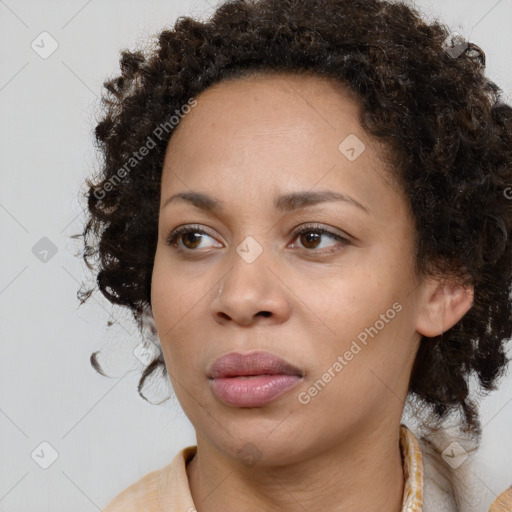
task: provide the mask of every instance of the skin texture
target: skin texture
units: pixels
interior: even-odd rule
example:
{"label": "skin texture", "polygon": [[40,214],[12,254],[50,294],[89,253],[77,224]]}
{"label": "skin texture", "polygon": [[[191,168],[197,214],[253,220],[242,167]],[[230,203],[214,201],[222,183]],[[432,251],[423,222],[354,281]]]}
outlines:
{"label": "skin texture", "polygon": [[[307,511],[400,511],[404,483],[398,439],[400,422],[414,360],[421,336],[436,336],[453,326],[471,306],[473,291],[414,274],[414,229],[407,200],[378,156],[383,148],[363,131],[358,121],[358,107],[347,91],[322,78],[277,74],[218,83],[197,97],[198,104],[181,122],[169,143],[163,168],[158,236],[151,288],[152,309],[167,369],[179,401],[196,430],[198,453],[187,469],[194,501],[199,512],[242,510],[297,510],[300,503]],[[267,350],[304,370],[302,383],[262,408],[236,408],[218,401],[212,393],[206,370],[218,356],[234,351]],[[372,326],[397,302],[402,308],[307,405],[300,402],[297,394],[308,390],[349,348],[363,330]],[[275,197],[292,192],[330,190],[349,196],[368,211],[345,201],[332,201],[286,213],[273,209]],[[206,213],[180,200],[163,205],[172,194],[194,191],[204,193],[225,203],[224,212]],[[337,147],[351,133],[365,143],[365,150],[352,162]],[[172,230],[182,225],[196,225],[208,233],[194,240],[182,235],[171,246],[165,242]],[[324,233],[317,239],[293,235],[297,227],[315,224],[348,239],[341,242]],[[235,250],[250,235],[264,251],[249,264]],[[257,449],[258,461],[248,466],[241,455],[249,442]]]}

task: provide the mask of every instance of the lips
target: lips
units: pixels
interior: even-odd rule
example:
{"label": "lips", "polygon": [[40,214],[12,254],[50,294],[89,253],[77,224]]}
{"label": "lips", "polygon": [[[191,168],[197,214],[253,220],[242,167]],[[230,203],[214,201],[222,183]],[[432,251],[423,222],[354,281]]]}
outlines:
{"label": "lips", "polygon": [[254,352],[247,354],[243,354],[236,352],[232,352],[217,359],[211,367],[209,374],[209,378],[220,378],[246,376],[267,375],[293,375],[302,377],[303,373],[300,369],[294,366],[283,359],[273,354],[266,352]]}
{"label": "lips", "polygon": [[304,375],[303,371],[276,355],[265,352],[254,352],[247,354],[233,352],[217,359],[212,365],[208,374],[210,380],[212,392],[218,400],[226,404],[237,407],[260,407],[269,403],[285,393],[300,382]]}

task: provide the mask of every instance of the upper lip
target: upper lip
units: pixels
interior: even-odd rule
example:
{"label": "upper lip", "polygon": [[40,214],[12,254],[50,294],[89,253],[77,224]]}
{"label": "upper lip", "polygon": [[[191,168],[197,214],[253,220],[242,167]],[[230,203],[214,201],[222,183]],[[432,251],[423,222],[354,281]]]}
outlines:
{"label": "upper lip", "polygon": [[258,351],[249,353],[232,352],[217,358],[211,366],[208,375],[211,379],[226,377],[246,376],[257,375],[296,375],[301,377],[304,375],[301,370],[277,355],[267,352]]}

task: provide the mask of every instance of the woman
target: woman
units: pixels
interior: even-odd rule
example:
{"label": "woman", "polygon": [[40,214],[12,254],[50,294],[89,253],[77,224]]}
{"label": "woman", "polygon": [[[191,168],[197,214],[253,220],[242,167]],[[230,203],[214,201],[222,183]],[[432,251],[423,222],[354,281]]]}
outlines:
{"label": "woman", "polygon": [[[208,22],[183,17],[159,35],[158,47],[147,52],[122,52],[121,75],[106,82],[105,114],[95,130],[105,163],[96,181],[88,180],[90,218],[84,232],[86,262],[98,255],[97,286],[112,303],[128,307],[141,327],[152,329],[162,353],[147,366],[138,390],[156,369],[167,373],[180,404],[196,430],[197,445],[184,448],[169,465],[147,475],[112,500],[105,512],[147,510],[216,512],[236,510],[439,511],[512,510],[512,492],[506,489],[494,503],[479,503],[471,461],[481,435],[477,405],[468,392],[469,376],[475,375],[483,392],[494,389],[507,364],[504,345],[511,332],[511,256],[512,108],[501,101],[499,88],[484,76],[485,57],[481,48],[454,37],[439,23],[427,24],[414,9],[401,3],[372,0],[236,0],[222,4]],[[417,436],[401,421],[407,399],[423,422],[423,434]]]}

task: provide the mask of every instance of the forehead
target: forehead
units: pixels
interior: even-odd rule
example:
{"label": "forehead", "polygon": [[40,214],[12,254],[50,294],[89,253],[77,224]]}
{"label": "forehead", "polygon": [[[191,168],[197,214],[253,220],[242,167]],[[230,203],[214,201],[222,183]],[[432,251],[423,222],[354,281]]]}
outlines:
{"label": "forehead", "polygon": [[358,119],[359,113],[358,99],[350,90],[331,79],[317,75],[267,72],[225,80],[215,84],[204,91],[196,98],[197,104],[181,121],[170,140],[169,149],[174,146],[174,142],[182,144],[184,139],[178,135],[184,132],[201,132],[210,131],[209,136],[213,138],[218,130],[238,133],[241,137],[245,132],[240,132],[240,124],[244,125],[255,134],[281,127],[289,130],[295,128],[294,132],[311,129],[322,132],[351,127],[360,130]]}
{"label": "forehead", "polygon": [[[379,156],[379,144],[365,133],[359,122],[360,107],[354,94],[340,84],[326,77],[280,73],[271,73],[231,79],[213,85],[196,98],[197,105],[183,117],[169,141],[162,176],[162,194],[168,195],[188,188],[229,192],[235,186],[250,201],[298,189],[307,190],[318,184],[357,196],[359,188],[369,185],[375,187],[375,180],[384,181],[380,185],[389,185],[389,180]],[[351,161],[343,152],[346,140],[362,153]],[[374,195],[382,193],[377,186]]]}
{"label": "forehead", "polygon": [[349,90],[329,78],[317,76],[304,76],[287,73],[270,73],[232,79],[215,84],[207,89],[196,98],[197,104],[183,117],[171,137],[167,149],[167,155],[176,164],[182,159],[186,159],[189,168],[196,162],[206,159],[212,164],[220,156],[225,166],[227,159],[247,160],[252,159],[256,153],[260,162],[268,156],[273,161],[277,155],[283,161],[286,157],[326,159],[332,162],[340,156],[339,144],[351,133],[364,137],[359,121],[360,110],[355,97]]}

